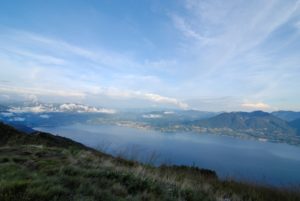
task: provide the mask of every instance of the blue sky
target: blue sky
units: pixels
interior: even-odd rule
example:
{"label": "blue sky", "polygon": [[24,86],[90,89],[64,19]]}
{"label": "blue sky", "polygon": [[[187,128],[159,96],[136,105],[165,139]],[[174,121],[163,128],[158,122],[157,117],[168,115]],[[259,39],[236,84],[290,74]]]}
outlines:
{"label": "blue sky", "polygon": [[228,1],[212,0],[133,1],[85,0],[38,0],[0,0],[0,97],[1,101],[26,100],[37,100],[49,102],[75,102],[107,107],[165,107],[219,111],[243,110],[247,111],[260,109],[268,111],[281,109],[300,110],[300,0],[256,0],[252,1],[232,0]]}

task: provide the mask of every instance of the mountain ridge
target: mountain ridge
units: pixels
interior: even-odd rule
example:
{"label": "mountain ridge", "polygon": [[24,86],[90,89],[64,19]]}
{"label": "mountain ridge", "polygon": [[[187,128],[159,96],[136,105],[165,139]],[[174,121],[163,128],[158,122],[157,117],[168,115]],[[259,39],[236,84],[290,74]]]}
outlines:
{"label": "mountain ridge", "polygon": [[271,113],[271,114],[280,118],[286,121],[292,121],[297,119],[300,118],[300,112],[294,111],[289,111],[281,110],[279,111],[275,111]]}
{"label": "mountain ridge", "polygon": [[269,113],[261,111],[255,111],[251,112],[238,112],[222,113],[216,116],[207,119],[201,120],[194,122],[194,124],[200,126],[208,128],[228,128],[233,130],[237,130],[241,131],[246,130],[250,130],[262,132],[265,134],[277,134],[284,133],[290,135],[295,135],[296,133],[295,129],[290,126],[287,122]]}
{"label": "mountain ridge", "polygon": [[113,114],[117,112],[115,111],[117,110],[100,107],[91,106],[83,104],[77,103],[46,103],[35,101],[31,102],[26,102],[16,103],[5,106],[0,107],[0,110],[8,112],[17,113],[24,113],[28,112],[35,113],[44,113],[59,112],[63,112],[92,113],[102,113]]}

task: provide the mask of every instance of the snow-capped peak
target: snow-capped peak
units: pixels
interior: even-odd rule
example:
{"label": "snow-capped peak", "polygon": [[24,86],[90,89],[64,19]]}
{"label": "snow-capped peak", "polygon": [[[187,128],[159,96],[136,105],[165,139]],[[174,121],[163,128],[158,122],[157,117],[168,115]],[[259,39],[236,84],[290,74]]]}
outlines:
{"label": "snow-capped peak", "polygon": [[101,113],[108,113],[112,114],[116,112],[116,111],[111,109],[99,108],[85,105],[72,103],[67,103],[60,105],[59,108],[62,112],[84,112]]}
{"label": "snow-capped peak", "polygon": [[54,104],[40,103],[37,103],[30,105],[14,106],[10,107],[8,111],[10,112],[19,113],[31,112],[35,113],[64,112],[70,112],[89,113],[103,113],[112,114],[116,113],[116,111],[112,109],[94,107],[81,104],[72,103]]}

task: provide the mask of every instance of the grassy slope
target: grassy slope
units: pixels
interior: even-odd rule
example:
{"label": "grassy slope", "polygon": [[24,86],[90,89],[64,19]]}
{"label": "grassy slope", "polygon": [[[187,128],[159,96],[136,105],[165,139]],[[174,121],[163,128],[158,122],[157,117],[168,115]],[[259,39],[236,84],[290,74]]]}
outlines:
{"label": "grassy slope", "polygon": [[[9,127],[0,126],[0,137],[7,136],[5,133],[9,128],[9,133],[13,137],[0,147],[0,201],[17,200],[92,200],[225,200],[264,200],[277,201],[300,200],[300,192],[283,190],[261,187],[229,181],[219,181],[213,172],[202,170],[197,168],[179,167],[171,167],[165,166],[157,168],[109,156],[85,147],[79,144],[72,145],[71,141],[64,139],[48,136],[50,140],[46,140],[41,134],[25,140],[23,135]],[[38,136],[42,136],[42,139],[37,140]],[[55,143],[58,139],[59,143]],[[19,142],[23,143],[21,146]]]}

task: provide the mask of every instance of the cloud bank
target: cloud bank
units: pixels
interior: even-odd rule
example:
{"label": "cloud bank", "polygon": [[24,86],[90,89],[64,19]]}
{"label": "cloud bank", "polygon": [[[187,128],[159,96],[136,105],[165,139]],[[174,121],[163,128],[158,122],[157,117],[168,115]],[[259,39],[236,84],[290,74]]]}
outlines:
{"label": "cloud bank", "polygon": [[241,106],[245,108],[253,109],[266,110],[271,108],[269,105],[261,102],[257,102],[259,103],[243,103]]}

